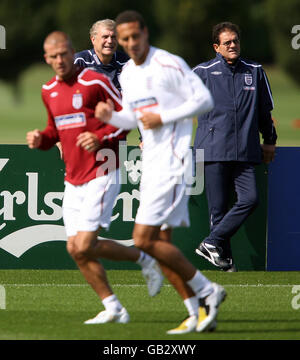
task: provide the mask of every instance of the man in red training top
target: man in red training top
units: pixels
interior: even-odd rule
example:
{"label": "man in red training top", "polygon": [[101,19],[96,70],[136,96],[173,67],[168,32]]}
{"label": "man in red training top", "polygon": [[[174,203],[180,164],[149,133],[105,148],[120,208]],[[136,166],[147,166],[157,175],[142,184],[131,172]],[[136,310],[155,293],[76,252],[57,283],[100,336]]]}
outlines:
{"label": "man in red training top", "polygon": [[[146,279],[150,296],[156,295],[160,290],[163,280],[160,270],[155,260],[136,248],[122,246],[111,240],[98,240],[97,236],[100,229],[109,227],[113,206],[120,189],[118,151],[119,140],[124,140],[126,135],[125,131],[99,121],[94,115],[95,106],[100,101],[112,100],[117,111],[121,110],[120,93],[105,75],[97,73],[89,69],[83,69],[74,64],[74,50],[68,36],[64,32],[56,31],[49,34],[44,41],[45,60],[53,69],[56,75],[42,88],[42,98],[48,113],[48,123],[44,131],[34,130],[27,133],[27,141],[29,148],[49,149],[60,141],[66,170],[63,206],[63,218],[67,235],[67,249],[87,281],[102,300],[105,310],[100,312],[96,317],[85,322],[87,324],[94,324],[112,322],[125,323],[129,322],[129,315],[109,286],[104,268],[98,261],[100,257],[112,260],[120,261],[124,260],[138,263],[142,268],[143,275]],[[104,160],[107,153],[114,155],[114,162],[109,161],[109,168]]]}

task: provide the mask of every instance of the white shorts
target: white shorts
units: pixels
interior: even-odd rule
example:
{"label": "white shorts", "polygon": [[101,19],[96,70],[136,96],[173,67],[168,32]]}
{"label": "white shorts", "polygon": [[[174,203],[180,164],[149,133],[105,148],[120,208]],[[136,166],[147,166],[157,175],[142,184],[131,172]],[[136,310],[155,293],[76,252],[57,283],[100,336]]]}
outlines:
{"label": "white shorts", "polygon": [[120,190],[119,177],[119,169],[104,176],[98,177],[82,185],[73,185],[66,181],[62,208],[63,214],[63,218],[66,231],[68,237],[76,235],[78,231],[97,231],[100,227],[108,229],[111,221],[112,213],[116,198],[118,195]]}
{"label": "white shorts", "polygon": [[188,203],[189,197],[186,193],[186,184],[183,182],[178,184],[175,178],[164,181],[160,178],[157,182],[153,178],[146,182],[141,182],[140,204],[138,210],[135,221],[136,223],[141,224],[155,226],[161,226],[162,231],[163,230],[169,227],[182,227],[180,226],[188,227],[190,224],[189,218]]}

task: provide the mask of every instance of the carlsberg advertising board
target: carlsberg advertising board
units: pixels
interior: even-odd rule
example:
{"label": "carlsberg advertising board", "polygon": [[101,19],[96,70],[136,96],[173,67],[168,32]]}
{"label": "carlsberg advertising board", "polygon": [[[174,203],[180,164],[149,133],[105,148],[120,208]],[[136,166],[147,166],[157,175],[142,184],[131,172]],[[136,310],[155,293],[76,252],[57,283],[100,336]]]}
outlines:
{"label": "carlsberg advertising board", "polygon": [[[55,147],[48,151],[30,150],[26,145],[0,145],[0,269],[76,269],[76,265],[70,257],[66,250],[66,237],[62,217],[62,203],[64,187],[64,164],[61,159],[59,150]],[[141,153],[138,147],[128,146],[123,142],[119,146],[122,178],[122,186],[114,207],[110,229],[99,233],[99,238],[112,239],[126,246],[133,246],[132,233],[135,215],[139,204],[139,184],[141,173]],[[197,166],[190,170],[188,193],[190,197],[190,209],[191,227],[175,229],[173,234],[174,242],[196,266],[202,269],[212,269],[212,265],[195,255],[195,247],[209,232],[206,200],[204,194],[203,163],[203,154],[201,150],[197,155]],[[265,207],[263,199],[261,208],[255,215],[256,232],[241,229],[234,242],[239,242],[243,244],[236,247],[238,252],[242,245],[243,251],[236,264],[241,264],[241,269],[264,269],[265,241],[260,241],[265,235]],[[127,262],[117,262],[100,260],[107,269],[139,269],[137,265]],[[261,178],[259,182],[264,194],[266,187],[266,178],[263,172],[259,171]],[[192,150],[189,155],[192,159]]]}

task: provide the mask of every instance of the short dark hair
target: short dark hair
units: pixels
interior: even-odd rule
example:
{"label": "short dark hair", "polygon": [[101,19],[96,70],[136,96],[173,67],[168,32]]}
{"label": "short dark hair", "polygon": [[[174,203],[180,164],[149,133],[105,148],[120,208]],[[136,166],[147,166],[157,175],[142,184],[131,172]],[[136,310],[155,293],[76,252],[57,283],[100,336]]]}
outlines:
{"label": "short dark hair", "polygon": [[133,22],[138,22],[140,26],[141,30],[142,29],[146,26],[144,19],[140,13],[134,10],[127,10],[123,12],[122,12],[116,17],[115,21],[117,26],[121,24]]}
{"label": "short dark hair", "polygon": [[229,30],[236,33],[238,37],[239,40],[240,38],[240,31],[239,26],[230,22],[223,22],[214,26],[212,32],[212,40],[214,44],[219,44],[220,42],[219,37],[220,33],[225,32],[223,31]]}

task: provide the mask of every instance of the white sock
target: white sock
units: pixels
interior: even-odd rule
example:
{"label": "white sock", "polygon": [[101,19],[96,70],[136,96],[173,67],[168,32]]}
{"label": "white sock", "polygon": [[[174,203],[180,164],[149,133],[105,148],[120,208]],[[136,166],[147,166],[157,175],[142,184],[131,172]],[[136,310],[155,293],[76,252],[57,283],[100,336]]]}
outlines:
{"label": "white sock", "polygon": [[110,312],[115,313],[119,312],[122,308],[122,306],[115,294],[113,294],[103,299],[102,302],[106,310],[107,310]]}
{"label": "white sock", "polygon": [[197,297],[195,296],[188,298],[184,300],[184,304],[186,307],[188,311],[190,317],[191,316],[196,315],[197,317],[199,306],[199,302]]}
{"label": "white sock", "polygon": [[140,250],[140,256],[138,260],[135,262],[138,264],[142,267],[147,267],[152,260],[153,258],[151,257],[147,254]]}
{"label": "white sock", "polygon": [[198,269],[195,274],[187,283],[192,289],[196,295],[197,299],[202,298],[207,296],[208,295],[213,291],[212,284]]}

